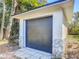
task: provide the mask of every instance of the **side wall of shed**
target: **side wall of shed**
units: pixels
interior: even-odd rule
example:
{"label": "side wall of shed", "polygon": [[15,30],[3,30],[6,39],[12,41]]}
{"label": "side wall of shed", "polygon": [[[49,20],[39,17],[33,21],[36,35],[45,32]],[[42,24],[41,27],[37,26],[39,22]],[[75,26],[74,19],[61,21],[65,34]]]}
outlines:
{"label": "side wall of shed", "polygon": [[64,25],[64,20],[67,20],[65,18],[62,10],[60,10],[53,13],[53,28],[52,26],[53,30],[53,37],[52,35],[53,39],[52,47],[53,57],[55,57],[59,58],[63,56],[64,48],[64,40],[66,39],[67,33],[67,28],[65,24]]}

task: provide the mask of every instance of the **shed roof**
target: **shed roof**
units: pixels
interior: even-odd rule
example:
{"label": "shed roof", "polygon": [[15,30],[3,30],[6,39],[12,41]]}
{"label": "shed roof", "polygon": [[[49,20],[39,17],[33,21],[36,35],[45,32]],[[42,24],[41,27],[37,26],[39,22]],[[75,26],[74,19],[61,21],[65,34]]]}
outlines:
{"label": "shed roof", "polygon": [[31,10],[27,12],[22,13],[17,15],[15,15],[11,18],[22,19],[29,19],[41,17],[41,16],[46,15],[52,14],[52,12],[54,12],[58,10],[63,9],[68,20],[71,19],[73,12],[73,0],[58,0],[60,1],[53,2],[39,7],[33,10]]}
{"label": "shed roof", "polygon": [[[44,5],[36,7],[35,9],[40,8],[46,6],[48,6],[54,4],[60,3],[65,1],[67,0],[60,0],[56,1],[53,1],[55,2],[48,3]],[[32,8],[32,10],[33,10],[33,9]]]}

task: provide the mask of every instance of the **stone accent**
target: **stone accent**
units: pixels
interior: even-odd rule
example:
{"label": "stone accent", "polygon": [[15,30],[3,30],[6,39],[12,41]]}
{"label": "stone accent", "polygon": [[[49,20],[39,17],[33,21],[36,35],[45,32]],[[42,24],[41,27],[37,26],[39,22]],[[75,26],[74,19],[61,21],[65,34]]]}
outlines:
{"label": "stone accent", "polygon": [[63,23],[64,25],[63,20],[64,18],[62,10],[58,11],[57,11],[53,13],[53,34],[52,38],[53,36],[52,43],[52,52],[53,58],[62,58],[64,46],[62,45],[64,45],[64,41],[66,34],[62,34],[64,33]]}
{"label": "stone accent", "polygon": [[61,39],[54,39],[53,46],[53,54],[54,58],[61,58],[62,57],[63,49],[63,40]]}

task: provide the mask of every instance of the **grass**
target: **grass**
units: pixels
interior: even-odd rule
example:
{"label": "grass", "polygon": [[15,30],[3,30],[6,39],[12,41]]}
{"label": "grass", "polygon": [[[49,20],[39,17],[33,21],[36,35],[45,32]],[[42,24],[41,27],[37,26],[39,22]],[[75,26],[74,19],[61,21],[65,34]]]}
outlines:
{"label": "grass", "polygon": [[7,44],[8,42],[8,40],[0,40],[0,45]]}
{"label": "grass", "polygon": [[68,40],[74,40],[79,42],[79,35],[69,35],[67,36]]}

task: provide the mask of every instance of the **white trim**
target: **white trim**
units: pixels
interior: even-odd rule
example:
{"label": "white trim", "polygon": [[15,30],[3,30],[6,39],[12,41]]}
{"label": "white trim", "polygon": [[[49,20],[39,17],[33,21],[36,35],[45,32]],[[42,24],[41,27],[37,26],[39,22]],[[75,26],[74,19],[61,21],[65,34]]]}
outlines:
{"label": "white trim", "polygon": [[26,22],[25,19],[23,24],[24,24],[23,30],[24,28],[23,34],[24,32],[24,47],[26,47]]}
{"label": "white trim", "polygon": [[52,48],[53,55],[52,53],[53,57],[57,57],[61,58],[63,53],[64,46],[63,45],[63,40],[65,39],[62,39],[62,26],[64,18],[64,16],[62,10],[60,10],[53,13],[53,50]]}
{"label": "white trim", "polygon": [[52,16],[52,13],[47,13],[49,14],[44,14],[33,18],[25,19],[23,20],[28,20],[32,19],[41,18],[45,17]]}
{"label": "white trim", "polygon": [[26,47],[26,38],[24,37],[26,37],[25,33],[26,29],[26,24],[24,20],[20,20],[19,27],[20,25],[19,32],[19,47],[23,48]]}

